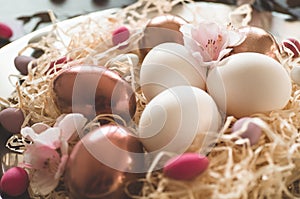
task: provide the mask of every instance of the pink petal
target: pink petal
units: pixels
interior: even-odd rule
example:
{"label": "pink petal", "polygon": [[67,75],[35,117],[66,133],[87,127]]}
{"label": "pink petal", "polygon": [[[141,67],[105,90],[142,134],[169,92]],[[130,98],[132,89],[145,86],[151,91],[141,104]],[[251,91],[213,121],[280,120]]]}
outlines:
{"label": "pink petal", "polygon": [[58,184],[59,178],[55,179],[55,174],[57,173],[60,163],[60,159],[59,155],[57,151],[47,146],[43,146],[41,145],[37,146],[34,144],[28,147],[24,154],[24,164],[27,168],[34,169],[32,173],[31,180],[31,187],[35,193],[39,193],[45,195],[53,191]]}
{"label": "pink petal", "polygon": [[206,66],[211,68],[227,54],[232,50],[226,47],[232,47],[237,45],[243,42],[246,36],[236,31],[227,29],[227,28],[219,26],[218,24],[211,22],[202,21],[195,25],[189,24],[181,26],[180,30],[183,34],[184,42],[185,47],[189,49],[193,55],[199,62],[200,66]]}
{"label": "pink petal", "polygon": [[54,177],[55,179],[59,179],[62,175],[64,172],[68,159],[68,155],[64,155],[61,157],[61,161],[58,167],[58,169]]}
{"label": "pink petal", "polygon": [[24,153],[24,162],[26,165],[30,165],[31,168],[38,169],[45,169],[49,171],[47,172],[51,172],[56,166],[54,165],[59,165],[60,159],[58,152],[54,149],[50,148],[51,147],[40,145],[38,146],[34,144],[29,146],[28,146],[25,152]]}
{"label": "pink petal", "polygon": [[67,141],[62,141],[61,144],[60,148],[62,156],[63,155],[68,155],[68,150],[69,146]]}
{"label": "pink petal", "polygon": [[218,36],[218,35],[222,34],[222,33],[219,27],[216,23],[202,23],[204,24],[199,24],[198,32],[199,31],[200,31],[202,36],[201,38],[203,38],[203,43],[201,44],[205,44],[207,43],[207,39],[211,39],[216,40]]}

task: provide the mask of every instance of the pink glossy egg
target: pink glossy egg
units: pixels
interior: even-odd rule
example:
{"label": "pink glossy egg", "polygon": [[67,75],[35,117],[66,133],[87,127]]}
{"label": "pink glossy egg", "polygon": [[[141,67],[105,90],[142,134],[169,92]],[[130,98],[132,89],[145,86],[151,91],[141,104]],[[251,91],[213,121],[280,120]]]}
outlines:
{"label": "pink glossy egg", "polygon": [[[250,142],[251,145],[257,144],[259,140],[262,133],[262,132],[261,128],[257,125],[253,123],[250,122],[247,128],[241,135],[242,138],[248,138]],[[232,128],[232,132],[235,132],[241,129],[246,121],[250,119],[252,119],[248,117],[243,117],[245,118],[241,118],[235,122]]]}
{"label": "pink glossy egg", "polygon": [[[112,41],[114,46],[115,46],[123,42],[124,42],[129,39],[130,35],[130,32],[128,28],[124,26],[123,26],[119,28],[114,31],[113,30],[112,37]],[[127,46],[125,45],[126,46],[122,46],[119,48],[123,48]]]}
{"label": "pink glossy egg", "polygon": [[23,168],[17,167],[12,167],[3,174],[0,184],[1,184],[1,190],[5,193],[10,196],[18,196],[23,194],[27,189],[29,185],[29,178],[27,173]]}
{"label": "pink glossy egg", "polygon": [[176,180],[191,180],[203,173],[208,167],[209,163],[209,162],[208,158],[197,153],[185,153],[181,155],[173,158],[168,161],[165,165],[163,169],[163,172],[165,176]]}
{"label": "pink glossy egg", "polygon": [[[56,60],[51,62],[48,70],[51,70],[51,73],[49,74],[53,74],[54,73],[54,69],[55,65],[64,64],[65,64],[69,61],[65,56],[63,57],[62,57]],[[62,68],[57,68],[56,71],[60,71],[61,69]]]}
{"label": "pink glossy egg", "polygon": [[300,45],[299,41],[293,38],[289,38],[291,39],[284,40],[282,43],[283,46],[287,48],[293,52],[293,58],[295,58],[299,56],[300,54]]}
{"label": "pink glossy egg", "polygon": [[12,38],[13,33],[12,29],[7,25],[3,23],[0,22],[0,38],[9,39],[11,36]]}

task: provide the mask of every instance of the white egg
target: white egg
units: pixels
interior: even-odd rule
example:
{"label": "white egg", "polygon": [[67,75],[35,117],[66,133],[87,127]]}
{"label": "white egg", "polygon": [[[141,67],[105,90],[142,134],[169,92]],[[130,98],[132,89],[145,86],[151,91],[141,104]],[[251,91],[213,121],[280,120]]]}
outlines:
{"label": "white egg", "polygon": [[166,89],[176,86],[183,85],[188,85],[197,87],[205,90],[205,69],[200,67],[199,66],[194,58],[188,51],[185,47],[179,44],[175,43],[164,43],[154,47],[147,55],[144,59],[141,67],[140,76],[140,82],[142,90],[145,96],[149,101],[155,96],[159,93]]}
{"label": "white egg", "polygon": [[285,107],[289,100],[291,95],[292,87],[290,78],[287,72],[281,64],[273,59],[265,55],[256,53],[244,52],[246,53],[241,53],[230,56],[221,61],[218,66],[213,69],[208,75],[207,80],[207,88],[209,93],[213,98],[221,110],[223,111],[228,115],[232,115],[238,118],[257,113],[263,113],[278,109],[281,109]]}
{"label": "white egg", "polygon": [[[198,88],[190,86],[176,86],[178,87],[173,87],[162,92],[155,97],[148,103],[141,116],[139,124],[138,135],[146,150],[155,153],[162,151],[167,151],[175,153],[182,153],[190,146],[196,135],[202,136],[204,142],[210,139],[210,143],[203,144],[208,145],[215,141],[217,136],[217,132],[221,124],[221,117],[214,101],[206,92]],[[211,141],[213,137],[215,140]]]}
{"label": "white egg", "polygon": [[292,68],[291,73],[290,71],[291,78],[296,84],[300,85],[300,66],[296,66]]}

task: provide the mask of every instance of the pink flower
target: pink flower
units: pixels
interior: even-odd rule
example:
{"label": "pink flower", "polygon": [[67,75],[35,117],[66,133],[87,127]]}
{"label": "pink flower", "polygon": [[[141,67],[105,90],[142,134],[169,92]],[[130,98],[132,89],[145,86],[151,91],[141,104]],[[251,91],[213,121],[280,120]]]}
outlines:
{"label": "pink flower", "polygon": [[31,182],[31,187],[35,193],[46,195],[55,189],[59,182],[60,176],[63,174],[66,163],[68,159],[68,142],[72,137],[76,133],[81,133],[85,124],[88,120],[80,114],[67,114],[69,115],[64,115],[58,118],[56,123],[54,127],[50,127],[42,123],[38,123],[30,127],[26,127],[21,130],[21,134],[25,137],[33,142],[33,144],[27,146],[24,155],[24,166],[28,168],[32,171]]}
{"label": "pink flower", "polygon": [[184,45],[187,49],[191,51],[192,55],[198,60],[201,66],[212,67],[233,49],[229,48],[235,46],[236,46],[243,42],[246,36],[236,31],[232,30],[226,27],[222,27],[215,23],[211,22],[202,21],[195,25],[191,24],[185,24],[181,26],[180,31],[183,33]]}

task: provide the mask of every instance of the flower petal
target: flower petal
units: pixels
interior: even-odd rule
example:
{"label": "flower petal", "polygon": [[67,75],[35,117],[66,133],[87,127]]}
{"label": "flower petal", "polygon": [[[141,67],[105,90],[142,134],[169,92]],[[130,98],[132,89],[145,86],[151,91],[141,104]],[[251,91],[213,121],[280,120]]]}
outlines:
{"label": "flower petal", "polygon": [[58,149],[56,148],[60,147],[60,142],[61,130],[58,128],[50,128],[40,134],[38,134],[37,139],[33,141],[35,142],[44,145],[46,145],[54,149]]}
{"label": "flower petal", "polygon": [[60,164],[61,159],[57,151],[47,146],[34,144],[27,147],[27,149],[24,153],[24,165],[32,171],[31,180],[31,188],[37,193],[44,195],[48,194],[55,189],[58,184],[59,180],[54,177],[57,172]]}
{"label": "flower petal", "polygon": [[239,45],[246,39],[246,35],[244,33],[236,32],[238,31],[229,30],[228,33],[229,37],[228,41],[229,39],[228,46],[230,46],[231,47]]}
{"label": "flower petal", "polygon": [[83,128],[87,121],[87,120],[82,114],[72,113],[74,114],[70,114],[66,115],[57,123],[54,125],[60,128],[62,132],[61,137],[62,140],[64,140],[68,141],[74,133],[78,132],[79,133],[81,132]]}
{"label": "flower petal", "polygon": [[181,26],[180,31],[183,33],[184,45],[187,49],[189,49],[192,54],[197,60],[200,66],[205,67],[208,69],[212,68],[227,54],[232,50],[227,47],[232,47],[240,44],[246,37],[241,33],[232,29],[218,25],[217,23],[204,21],[200,21],[195,25],[190,24],[186,24]]}
{"label": "flower petal", "polygon": [[20,132],[22,136],[30,140],[30,141],[34,141],[37,137],[37,135],[34,130],[30,127],[25,127],[21,129],[21,132]]}
{"label": "flower petal", "polygon": [[51,172],[52,168],[55,168],[55,165],[58,165],[60,160],[60,158],[58,153],[56,150],[44,145],[40,145],[32,144],[34,145],[29,145],[24,153],[24,158],[23,160],[25,164],[30,166],[30,168],[41,170],[42,169],[49,169],[48,173],[49,172]]}
{"label": "flower petal", "polygon": [[217,61],[220,61],[225,55],[229,54],[232,50],[232,48],[226,48],[228,49],[223,49],[220,53],[218,58]]}
{"label": "flower petal", "polygon": [[50,173],[45,170],[36,170],[38,171],[34,171],[32,175],[30,185],[31,183],[31,187],[34,193],[42,195],[46,195],[52,192],[57,186],[59,182],[59,178],[54,178],[54,175]]}
{"label": "flower petal", "polygon": [[59,165],[56,173],[54,177],[55,179],[59,179],[62,175],[64,172],[68,159],[68,155],[62,155],[60,164]]}

